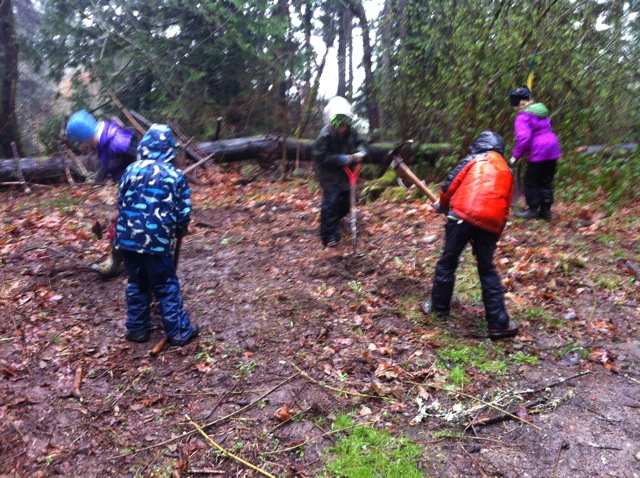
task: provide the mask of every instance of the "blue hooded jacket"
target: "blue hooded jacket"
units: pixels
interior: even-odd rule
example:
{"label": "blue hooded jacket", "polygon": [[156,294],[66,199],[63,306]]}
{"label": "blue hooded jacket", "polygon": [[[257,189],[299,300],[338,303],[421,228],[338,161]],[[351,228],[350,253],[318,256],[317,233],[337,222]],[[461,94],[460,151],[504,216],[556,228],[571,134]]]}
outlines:
{"label": "blue hooded jacket", "polygon": [[191,202],[189,185],[181,171],[171,163],[176,155],[176,144],[171,130],[168,126],[155,124],[147,132],[138,145],[138,160],[127,167],[121,179],[118,200],[119,217],[116,229],[115,248],[136,252],[157,255],[173,255],[175,236],[180,237],[186,233],[191,211]]}

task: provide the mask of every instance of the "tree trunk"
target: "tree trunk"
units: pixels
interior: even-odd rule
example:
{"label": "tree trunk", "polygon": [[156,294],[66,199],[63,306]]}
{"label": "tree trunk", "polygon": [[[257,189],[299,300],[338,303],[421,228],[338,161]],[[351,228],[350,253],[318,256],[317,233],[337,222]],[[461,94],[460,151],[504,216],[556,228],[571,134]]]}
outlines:
{"label": "tree trunk", "polygon": [[369,26],[367,21],[366,14],[361,2],[353,0],[349,0],[350,11],[358,18],[362,30],[363,40],[363,63],[365,75],[364,88],[365,91],[366,105],[370,129],[372,131],[379,129],[379,122],[377,98],[373,74],[372,60],[373,56],[373,51],[371,46]]}
{"label": "tree trunk", "polygon": [[15,143],[18,153],[22,155],[22,147],[19,135],[15,111],[16,93],[18,74],[18,46],[16,36],[13,11],[11,0],[0,0],[0,157],[9,158],[13,157],[12,143]]}
{"label": "tree trunk", "polygon": [[346,9],[341,9],[339,13],[338,26],[338,39],[337,53],[338,75],[337,96],[346,97],[347,95],[346,75],[347,65],[346,59],[347,43],[347,37],[345,29]]}
{"label": "tree trunk", "polygon": [[[284,150],[289,158],[294,158],[299,150],[299,161],[311,161],[311,148],[313,140],[304,139],[298,140],[291,138],[284,141],[280,136],[258,136],[210,142],[203,142],[197,143],[197,147],[204,156],[214,155],[211,161],[217,163],[228,163],[249,160],[254,160],[266,166],[282,158]],[[53,157],[49,158],[20,158],[20,166],[27,182],[38,183],[57,183],[66,181],[65,169],[68,167],[79,178],[84,177],[70,158]],[[16,162],[12,159],[0,160],[0,183],[12,183],[18,181]],[[368,146],[369,152],[366,163],[381,163],[388,151],[395,146],[391,143],[376,143]],[[84,166],[90,171],[97,171],[98,163],[92,155],[78,157]],[[429,145],[434,154],[449,154],[454,151],[451,145]]]}

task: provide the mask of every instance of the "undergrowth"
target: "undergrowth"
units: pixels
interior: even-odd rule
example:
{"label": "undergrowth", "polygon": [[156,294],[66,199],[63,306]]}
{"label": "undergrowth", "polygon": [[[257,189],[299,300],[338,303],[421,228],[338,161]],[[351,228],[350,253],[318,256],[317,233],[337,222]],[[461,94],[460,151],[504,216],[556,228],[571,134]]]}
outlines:
{"label": "undergrowth", "polygon": [[640,151],[637,147],[630,151],[619,149],[605,150],[595,154],[586,154],[573,152],[566,154],[559,160],[555,188],[558,199],[569,202],[587,203],[604,194],[608,198],[604,209],[610,214],[617,207],[630,204],[640,199],[640,192],[637,187],[640,177]]}
{"label": "undergrowth", "polygon": [[[424,475],[418,467],[418,461],[422,453],[422,448],[410,442],[406,436],[395,437],[385,430],[378,430],[359,426],[351,429],[349,435],[340,439],[336,444],[330,448],[326,464],[319,476],[337,478],[401,477],[406,478],[418,478]],[[354,426],[354,420],[347,415],[342,414],[337,417],[334,425],[335,429],[349,428]]]}

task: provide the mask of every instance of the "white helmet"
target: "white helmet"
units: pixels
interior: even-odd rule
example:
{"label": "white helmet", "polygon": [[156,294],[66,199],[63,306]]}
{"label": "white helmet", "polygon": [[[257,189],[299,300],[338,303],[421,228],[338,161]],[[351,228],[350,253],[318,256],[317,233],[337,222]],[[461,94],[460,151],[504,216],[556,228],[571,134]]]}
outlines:
{"label": "white helmet", "polygon": [[337,96],[329,100],[329,101],[324,109],[323,114],[324,124],[328,125],[335,116],[340,114],[349,117],[352,121],[354,116],[351,103],[343,97]]}

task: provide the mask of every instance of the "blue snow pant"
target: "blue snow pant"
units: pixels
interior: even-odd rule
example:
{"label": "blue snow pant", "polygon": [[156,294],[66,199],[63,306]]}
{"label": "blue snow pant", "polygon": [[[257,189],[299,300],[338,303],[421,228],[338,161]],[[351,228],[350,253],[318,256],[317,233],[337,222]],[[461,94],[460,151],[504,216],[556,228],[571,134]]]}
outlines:
{"label": "blue snow pant", "polygon": [[182,345],[190,339],[194,331],[190,323],[189,316],[183,306],[183,302],[173,257],[140,253],[122,250],[123,259],[129,275],[128,285],[126,289],[127,315],[126,328],[133,334],[140,334],[149,331],[151,327],[150,311],[152,295],[159,301],[165,332],[173,345]]}
{"label": "blue snow pant", "polygon": [[467,243],[471,243],[473,253],[477,262],[477,266],[482,292],[482,298],[485,310],[485,315],[489,328],[503,329],[508,326],[509,318],[505,308],[503,287],[499,276],[493,264],[493,258],[499,235],[483,230],[468,223],[449,220],[445,227],[445,244],[443,253],[436,266],[435,276],[432,291],[432,311],[442,316],[448,316],[450,309],[450,304],[454,288],[455,274],[458,264],[459,258]]}

